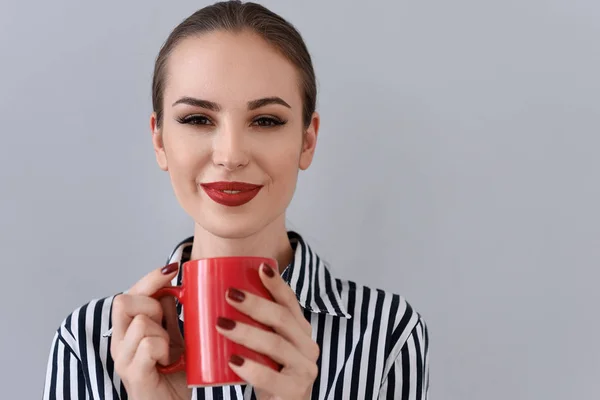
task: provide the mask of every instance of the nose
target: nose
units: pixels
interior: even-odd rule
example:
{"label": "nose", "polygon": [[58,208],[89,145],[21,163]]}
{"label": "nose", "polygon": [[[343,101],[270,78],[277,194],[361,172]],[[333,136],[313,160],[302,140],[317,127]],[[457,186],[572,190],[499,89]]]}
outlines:
{"label": "nose", "polygon": [[229,171],[233,171],[246,166],[249,162],[248,150],[245,147],[244,130],[224,127],[215,135],[214,141],[213,156],[213,163],[218,166],[224,168]]}

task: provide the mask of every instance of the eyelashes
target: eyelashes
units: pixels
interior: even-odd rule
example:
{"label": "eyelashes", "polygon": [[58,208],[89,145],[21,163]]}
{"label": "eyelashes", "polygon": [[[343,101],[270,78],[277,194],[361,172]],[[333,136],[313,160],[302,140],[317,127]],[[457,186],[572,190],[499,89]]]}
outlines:
{"label": "eyelashes", "polygon": [[210,125],[211,121],[206,117],[201,115],[187,115],[189,116],[181,117],[177,117],[177,121],[181,124],[198,125]]}
{"label": "eyelashes", "polygon": [[[288,121],[272,116],[261,116],[261,117],[254,118],[251,125],[263,128],[269,128],[281,126],[285,125]],[[207,126],[214,125],[212,121],[207,117],[203,115],[193,114],[195,115],[189,115],[182,117],[177,117],[177,121],[181,124],[194,125],[205,125]]]}
{"label": "eyelashes", "polygon": [[285,125],[287,121],[274,117],[259,117],[253,120],[253,125],[256,124],[256,126],[265,127],[273,127]]}

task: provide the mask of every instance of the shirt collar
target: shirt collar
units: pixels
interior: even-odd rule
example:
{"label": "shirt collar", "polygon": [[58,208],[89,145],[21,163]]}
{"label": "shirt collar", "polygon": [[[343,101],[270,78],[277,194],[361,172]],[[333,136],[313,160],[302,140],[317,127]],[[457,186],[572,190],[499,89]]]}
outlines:
{"label": "shirt collar", "polygon": [[[288,237],[295,252],[293,260],[282,273],[282,277],[295,293],[300,305],[305,309],[314,313],[321,313],[339,317],[351,318],[346,309],[340,296],[335,280],[331,275],[325,263],[310,247],[299,234],[293,231],[288,231]],[[193,241],[193,237],[189,237],[178,244],[167,261],[168,264],[176,262],[181,265],[190,259]],[[182,268],[179,268],[179,273],[174,279],[174,284],[180,285],[182,278]]]}

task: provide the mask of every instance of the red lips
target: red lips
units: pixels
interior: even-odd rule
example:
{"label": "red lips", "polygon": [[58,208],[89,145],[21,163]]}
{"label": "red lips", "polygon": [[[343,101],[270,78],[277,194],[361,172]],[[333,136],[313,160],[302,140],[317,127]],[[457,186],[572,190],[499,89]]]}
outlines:
{"label": "red lips", "polygon": [[240,206],[249,202],[256,196],[263,186],[241,182],[231,182],[221,181],[223,182],[202,183],[200,185],[211,199],[219,204],[232,207],[236,206]]}

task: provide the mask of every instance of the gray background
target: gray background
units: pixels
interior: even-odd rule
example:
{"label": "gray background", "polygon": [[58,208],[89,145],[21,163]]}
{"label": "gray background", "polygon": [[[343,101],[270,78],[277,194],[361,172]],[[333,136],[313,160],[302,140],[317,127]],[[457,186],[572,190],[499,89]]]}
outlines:
{"label": "gray background", "polygon": [[[294,23],[303,34],[314,57],[320,88],[319,107],[323,120],[315,164],[302,177],[288,216],[291,227],[304,234],[340,276],[401,293],[425,316],[431,331],[431,394],[436,399],[551,399],[600,398],[600,325],[597,312],[600,251],[600,162],[598,158],[600,115],[600,4],[595,0],[557,0],[311,1],[264,1]],[[148,126],[152,61],[171,28],[207,1],[38,1],[32,2],[2,1],[0,8],[0,118],[1,126],[0,189],[0,246],[3,274],[0,384],[3,399],[33,399],[41,396],[50,341],[61,320],[81,303],[120,291],[163,262],[174,244],[193,231],[189,220],[177,204],[167,176],[155,165]]]}

